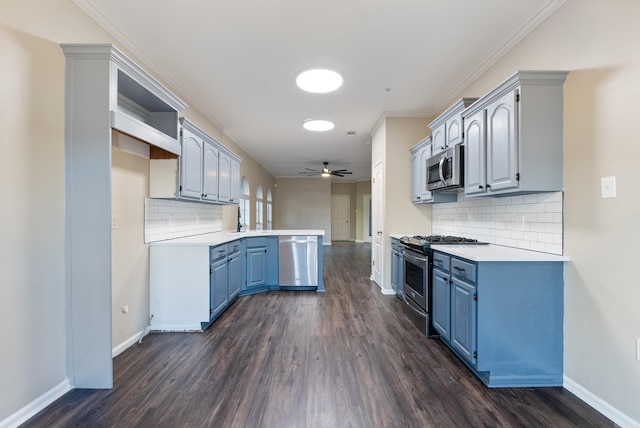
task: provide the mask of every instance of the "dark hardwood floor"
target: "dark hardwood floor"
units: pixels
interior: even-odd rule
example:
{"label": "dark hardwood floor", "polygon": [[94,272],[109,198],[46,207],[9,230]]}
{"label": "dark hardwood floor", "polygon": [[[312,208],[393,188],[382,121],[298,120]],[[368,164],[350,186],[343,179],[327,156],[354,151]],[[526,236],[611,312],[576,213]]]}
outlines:
{"label": "dark hardwood floor", "polygon": [[382,295],[377,286],[369,281],[370,246],[366,244],[337,243],[324,249],[325,293],[288,291],[259,294],[240,298],[204,333],[172,333],[152,334],[114,359],[114,388],[110,390],[73,390],[26,423],[25,427],[332,427],[589,427],[615,425],[563,388],[534,388],[488,389],[440,341],[424,338],[407,320],[396,297]]}

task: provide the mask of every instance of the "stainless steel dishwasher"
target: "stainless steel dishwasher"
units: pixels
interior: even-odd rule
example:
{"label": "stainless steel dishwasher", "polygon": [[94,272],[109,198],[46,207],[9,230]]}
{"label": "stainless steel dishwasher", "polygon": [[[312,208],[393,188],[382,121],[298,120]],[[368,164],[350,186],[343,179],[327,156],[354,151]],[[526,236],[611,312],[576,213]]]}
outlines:
{"label": "stainless steel dishwasher", "polygon": [[305,287],[318,285],[318,245],[317,236],[279,236],[279,285],[282,287]]}

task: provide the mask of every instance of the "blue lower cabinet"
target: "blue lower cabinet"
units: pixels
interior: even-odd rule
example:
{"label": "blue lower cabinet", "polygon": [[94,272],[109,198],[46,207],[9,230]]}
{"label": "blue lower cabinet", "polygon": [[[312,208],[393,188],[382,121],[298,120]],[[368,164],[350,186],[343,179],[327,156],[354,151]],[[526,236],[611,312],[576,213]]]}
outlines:
{"label": "blue lower cabinet", "polygon": [[434,262],[440,256],[447,261],[450,256],[450,267],[434,268],[432,279],[432,322],[442,339],[467,366],[489,387],[512,387],[561,386],[563,382],[563,262],[475,262],[444,254],[434,252]]}
{"label": "blue lower cabinet", "polygon": [[451,321],[450,344],[457,351],[460,356],[474,367],[476,363],[476,287],[471,284],[454,277],[451,280]]}
{"label": "blue lower cabinet", "polygon": [[244,295],[264,291],[271,289],[278,289],[278,236],[271,237],[253,237],[245,239],[245,283],[241,294]]}
{"label": "blue lower cabinet", "polygon": [[228,264],[228,289],[229,303],[239,296],[242,286],[243,282],[242,265],[242,260],[240,256],[240,250],[234,254],[229,255]]}
{"label": "blue lower cabinet", "polygon": [[450,275],[440,269],[434,268],[432,274],[432,306],[431,321],[433,326],[443,340],[449,343],[450,339],[450,319],[451,297]]}
{"label": "blue lower cabinet", "polygon": [[263,287],[267,285],[267,247],[263,247],[247,248],[246,253],[246,265],[247,283],[246,288],[249,289]]}
{"label": "blue lower cabinet", "polygon": [[210,279],[210,312],[211,310],[210,319],[211,320],[215,319],[227,306],[229,302],[228,297],[228,274],[229,270],[227,258],[225,257],[212,263],[211,262]]}

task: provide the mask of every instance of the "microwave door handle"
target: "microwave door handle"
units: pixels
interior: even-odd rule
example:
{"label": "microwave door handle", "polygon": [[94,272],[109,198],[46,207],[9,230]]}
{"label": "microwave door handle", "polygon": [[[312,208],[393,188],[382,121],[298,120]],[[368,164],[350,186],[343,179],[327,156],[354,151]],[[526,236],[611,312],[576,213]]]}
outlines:
{"label": "microwave door handle", "polygon": [[446,156],[443,155],[439,163],[439,168],[438,168],[441,181],[445,183],[445,179],[443,171],[443,166],[446,159]]}

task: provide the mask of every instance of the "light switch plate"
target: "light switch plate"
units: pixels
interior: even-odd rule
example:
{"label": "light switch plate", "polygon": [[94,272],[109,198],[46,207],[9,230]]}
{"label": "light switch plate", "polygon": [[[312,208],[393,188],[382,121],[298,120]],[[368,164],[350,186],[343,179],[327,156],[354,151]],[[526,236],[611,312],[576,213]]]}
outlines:
{"label": "light switch plate", "polygon": [[609,177],[605,177],[601,178],[601,198],[616,198],[616,187],[615,176],[611,176]]}

